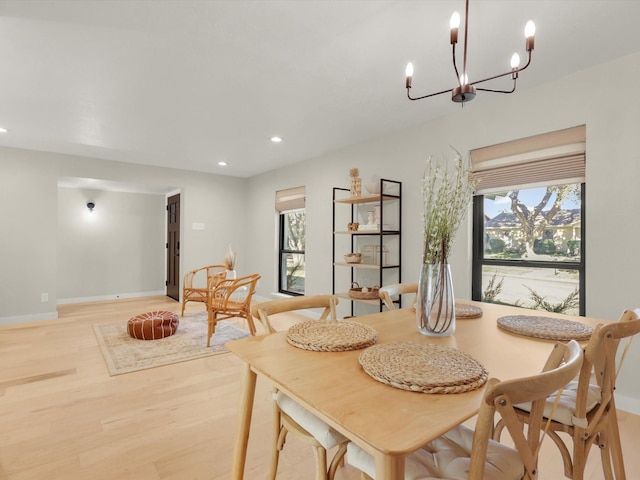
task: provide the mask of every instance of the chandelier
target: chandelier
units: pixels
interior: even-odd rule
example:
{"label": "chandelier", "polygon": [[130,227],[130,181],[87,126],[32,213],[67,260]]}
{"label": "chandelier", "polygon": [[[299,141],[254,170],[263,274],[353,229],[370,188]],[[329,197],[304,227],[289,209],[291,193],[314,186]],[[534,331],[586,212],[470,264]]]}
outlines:
{"label": "chandelier", "polygon": [[[528,57],[525,65],[520,67],[520,56],[515,52],[511,59],[511,70],[494,76],[472,82],[468,82],[467,69],[467,48],[468,32],[469,0],[466,0],[466,4],[464,24],[464,44],[462,72],[459,71],[456,61],[456,46],[458,42],[458,31],[460,24],[460,16],[456,10],[450,19],[450,40],[452,47],[453,66],[458,83],[455,87],[445,90],[417,97],[412,97],[410,90],[412,86],[413,70],[413,64],[409,62],[406,68],[406,83],[407,95],[410,100],[418,100],[431,97],[445,93],[452,92],[452,101],[463,104],[475,98],[477,91],[483,91],[501,93],[511,93],[515,92],[518,74],[529,66],[534,45],[535,25],[530,19],[525,26],[525,45]],[[511,90],[504,90],[476,87],[476,85],[508,75],[512,76],[513,84]]]}

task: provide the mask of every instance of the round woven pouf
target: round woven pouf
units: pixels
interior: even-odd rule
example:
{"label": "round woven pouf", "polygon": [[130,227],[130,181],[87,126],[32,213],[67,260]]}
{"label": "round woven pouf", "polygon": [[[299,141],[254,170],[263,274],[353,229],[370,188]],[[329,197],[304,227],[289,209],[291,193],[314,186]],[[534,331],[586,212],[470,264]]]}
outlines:
{"label": "round woven pouf", "polygon": [[177,331],[179,324],[178,316],[174,313],[166,311],[153,311],[134,316],[128,321],[127,328],[129,335],[134,338],[144,340],[151,340],[164,338],[172,335]]}

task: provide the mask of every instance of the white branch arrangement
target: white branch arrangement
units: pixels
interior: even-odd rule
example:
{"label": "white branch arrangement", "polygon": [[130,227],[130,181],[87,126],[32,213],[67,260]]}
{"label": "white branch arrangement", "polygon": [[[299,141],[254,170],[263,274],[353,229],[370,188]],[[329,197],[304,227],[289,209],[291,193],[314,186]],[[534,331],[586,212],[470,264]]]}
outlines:
{"label": "white branch arrangement", "polygon": [[477,181],[461,154],[452,147],[455,154],[453,161],[442,160],[432,156],[428,158],[423,177],[423,196],[424,208],[423,212],[424,240],[423,263],[428,264],[447,263],[453,239],[469,207]]}

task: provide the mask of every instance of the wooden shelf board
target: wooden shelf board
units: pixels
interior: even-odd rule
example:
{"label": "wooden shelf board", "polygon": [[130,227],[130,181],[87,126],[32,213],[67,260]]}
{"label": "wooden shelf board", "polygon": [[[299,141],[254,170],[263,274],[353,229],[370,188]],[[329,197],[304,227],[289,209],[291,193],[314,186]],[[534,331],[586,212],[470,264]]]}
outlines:
{"label": "wooden shelf board", "polygon": [[396,200],[399,199],[399,195],[382,194],[384,195],[376,194],[374,195],[363,195],[355,197],[351,197],[339,199],[334,200],[335,203],[354,204],[375,203],[382,201]]}
{"label": "wooden shelf board", "polygon": [[361,235],[398,235],[400,232],[397,230],[383,230],[385,231],[373,230],[369,231],[363,230],[358,230],[356,231],[335,231],[334,234],[338,234]]}
{"label": "wooden shelf board", "polygon": [[333,264],[336,266],[341,266],[357,268],[372,269],[380,269],[380,266],[375,264],[358,263],[336,262]]}
{"label": "wooden shelf board", "polygon": [[341,298],[357,302],[366,303],[372,305],[377,305],[381,304],[379,299],[368,300],[356,299],[352,298],[347,294],[349,293],[336,293],[335,295]]}
{"label": "wooden shelf board", "polygon": [[[352,263],[340,262],[334,262],[334,266],[341,266],[358,268],[373,269],[380,269],[380,265],[375,264],[363,263],[356,264]],[[400,266],[397,264],[385,264],[382,268],[397,268]]]}

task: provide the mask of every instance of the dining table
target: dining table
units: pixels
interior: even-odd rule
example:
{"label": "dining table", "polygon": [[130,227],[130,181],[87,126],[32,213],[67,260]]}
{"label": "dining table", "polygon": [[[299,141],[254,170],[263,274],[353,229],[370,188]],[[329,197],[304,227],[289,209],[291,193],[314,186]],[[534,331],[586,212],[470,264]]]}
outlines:
{"label": "dining table", "polygon": [[[239,404],[232,470],[232,479],[243,479],[256,384],[258,374],[374,457],[376,479],[395,480],[404,478],[405,456],[477,414],[487,383],[472,390],[459,393],[426,393],[406,390],[375,379],[365,371],[359,361],[364,349],[331,352],[307,350],[287,342],[287,331],[251,337],[226,343],[227,348],[243,360],[241,394]],[[347,320],[369,326],[377,332],[376,345],[402,343],[432,344],[449,347],[466,354],[483,366],[489,377],[504,380],[538,374],[557,340],[543,336],[515,333],[499,326],[499,319],[510,318],[523,319],[540,317],[549,322],[577,323],[591,327],[612,321],[597,318],[572,316],[503,305],[464,300],[464,305],[482,311],[478,318],[457,318],[455,333],[445,337],[425,336],[417,331],[415,310],[410,307],[355,317]]]}

